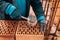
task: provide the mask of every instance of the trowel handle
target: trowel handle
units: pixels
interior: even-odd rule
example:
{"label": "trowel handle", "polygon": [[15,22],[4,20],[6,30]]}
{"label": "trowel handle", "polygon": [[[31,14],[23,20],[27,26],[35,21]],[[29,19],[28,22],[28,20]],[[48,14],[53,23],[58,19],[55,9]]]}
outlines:
{"label": "trowel handle", "polygon": [[29,19],[23,16],[20,17],[23,19],[27,20]]}

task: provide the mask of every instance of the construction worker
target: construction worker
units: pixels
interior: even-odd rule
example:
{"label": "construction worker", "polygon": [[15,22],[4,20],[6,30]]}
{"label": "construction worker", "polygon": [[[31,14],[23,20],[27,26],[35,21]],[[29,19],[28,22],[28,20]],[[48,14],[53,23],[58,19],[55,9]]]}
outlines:
{"label": "construction worker", "polygon": [[[45,19],[45,17],[42,5],[40,1],[41,0],[0,0],[0,20],[10,20],[12,19],[16,20],[14,19],[18,20],[19,19],[20,21],[21,17],[21,16],[28,17],[29,13],[30,5],[31,5],[36,15],[37,19],[40,24],[43,24]],[[43,27],[41,28],[43,29]],[[42,30],[42,31],[43,31],[44,30]]]}

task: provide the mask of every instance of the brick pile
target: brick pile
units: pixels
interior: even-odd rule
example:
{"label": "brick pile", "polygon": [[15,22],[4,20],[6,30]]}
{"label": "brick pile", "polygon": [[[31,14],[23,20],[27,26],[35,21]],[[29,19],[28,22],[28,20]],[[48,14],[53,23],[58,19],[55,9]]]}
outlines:
{"label": "brick pile", "polygon": [[26,22],[28,21],[18,21],[6,20],[0,20],[0,35],[9,34],[16,34],[14,33],[19,34],[37,34],[35,35],[40,34],[40,25],[38,24],[35,25],[37,26],[31,26]]}

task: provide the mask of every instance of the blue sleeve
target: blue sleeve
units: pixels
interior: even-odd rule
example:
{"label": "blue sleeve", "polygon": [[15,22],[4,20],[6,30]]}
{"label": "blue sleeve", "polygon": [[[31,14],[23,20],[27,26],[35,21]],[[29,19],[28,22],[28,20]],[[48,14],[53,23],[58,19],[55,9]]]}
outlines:
{"label": "blue sleeve", "polygon": [[0,0],[0,11],[5,12],[5,13],[10,15],[16,8],[16,7],[9,3],[2,0]]}
{"label": "blue sleeve", "polygon": [[36,20],[41,21],[45,19],[45,16],[41,16]]}
{"label": "blue sleeve", "polygon": [[43,10],[42,3],[41,4],[40,0],[31,0],[31,6],[32,6],[37,18],[38,22],[41,22],[41,20],[45,19],[45,15]]}
{"label": "blue sleeve", "polygon": [[11,15],[14,11],[16,8],[16,7],[11,4],[10,5],[9,4],[5,10],[5,12],[7,15]]}
{"label": "blue sleeve", "polygon": [[45,24],[45,16],[41,16],[37,19],[39,23]]}

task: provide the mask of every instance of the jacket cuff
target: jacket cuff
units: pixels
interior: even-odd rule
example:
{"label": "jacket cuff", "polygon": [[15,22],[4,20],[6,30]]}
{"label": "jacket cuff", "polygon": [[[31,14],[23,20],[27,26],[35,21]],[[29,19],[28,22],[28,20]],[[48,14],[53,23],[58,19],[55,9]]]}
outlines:
{"label": "jacket cuff", "polygon": [[40,16],[37,20],[38,22],[42,22],[40,21],[45,20],[45,16]]}
{"label": "jacket cuff", "polygon": [[11,4],[9,5],[8,6],[5,10],[5,12],[7,15],[11,15],[16,8],[16,7]]}

